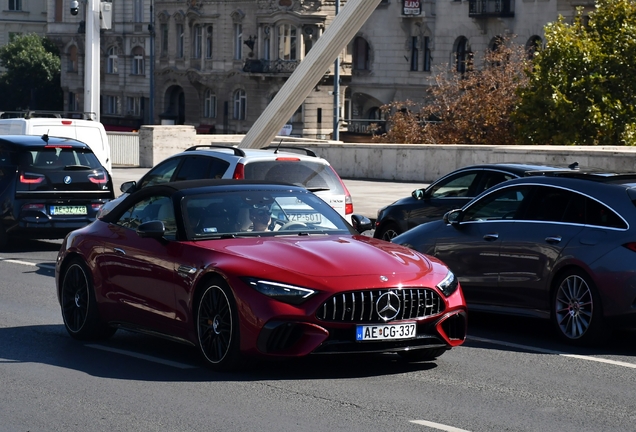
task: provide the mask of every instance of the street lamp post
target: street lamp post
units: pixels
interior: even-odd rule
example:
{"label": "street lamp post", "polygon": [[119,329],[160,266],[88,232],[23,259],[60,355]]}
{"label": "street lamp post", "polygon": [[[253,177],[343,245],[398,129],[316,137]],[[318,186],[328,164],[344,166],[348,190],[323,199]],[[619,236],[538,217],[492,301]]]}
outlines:
{"label": "street lamp post", "polygon": [[155,35],[154,4],[154,0],[151,0],[150,11],[150,23],[148,27],[150,34],[150,78],[149,101],[149,116],[150,124],[154,124],[154,96],[155,78],[154,74],[155,62]]}
{"label": "street lamp post", "polygon": [[86,50],[85,58],[84,95],[84,111],[90,113],[93,120],[100,121],[100,109],[99,105],[100,87],[100,59],[99,55],[100,47],[100,0],[86,0],[85,48]]}
{"label": "street lamp post", "polygon": [[[340,100],[339,94],[340,90],[340,74],[339,70],[340,64],[340,53],[336,58],[334,65],[334,83],[333,96],[334,100],[333,102],[334,106],[333,119],[333,129],[332,140],[339,141],[339,136],[340,106],[339,108]],[[340,0],[336,0],[335,5],[335,15],[338,16],[340,9]]]}

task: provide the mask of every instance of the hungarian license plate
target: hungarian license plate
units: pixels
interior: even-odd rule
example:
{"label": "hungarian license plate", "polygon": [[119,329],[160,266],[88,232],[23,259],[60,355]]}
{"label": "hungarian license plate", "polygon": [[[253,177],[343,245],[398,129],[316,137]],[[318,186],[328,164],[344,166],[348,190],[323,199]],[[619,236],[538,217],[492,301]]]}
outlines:
{"label": "hungarian license plate", "polygon": [[321,213],[288,213],[288,217],[290,221],[294,221],[308,223],[317,224],[321,223]]}
{"label": "hungarian license plate", "polygon": [[408,339],[416,337],[416,323],[403,323],[401,324],[367,325],[358,325],[356,331],[356,341],[382,340],[389,340]]}
{"label": "hungarian license plate", "polygon": [[87,215],[87,206],[50,206],[50,214],[55,216],[74,215]]}

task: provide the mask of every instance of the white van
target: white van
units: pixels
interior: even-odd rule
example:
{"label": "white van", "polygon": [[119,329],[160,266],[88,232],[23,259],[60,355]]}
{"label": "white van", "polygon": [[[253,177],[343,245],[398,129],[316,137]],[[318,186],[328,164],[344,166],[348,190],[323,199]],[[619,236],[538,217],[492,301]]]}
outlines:
{"label": "white van", "polygon": [[66,118],[54,117],[36,117],[34,118],[0,118],[0,135],[41,135],[46,134],[52,137],[72,138],[87,144],[108,172],[112,175],[111,152],[107,135],[103,126],[100,122],[90,120]]}

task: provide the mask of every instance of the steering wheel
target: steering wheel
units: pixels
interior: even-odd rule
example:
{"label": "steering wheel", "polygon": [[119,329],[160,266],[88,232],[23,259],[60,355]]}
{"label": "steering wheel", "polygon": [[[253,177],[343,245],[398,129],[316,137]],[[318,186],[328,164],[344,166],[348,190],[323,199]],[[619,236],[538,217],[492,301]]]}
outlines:
{"label": "steering wheel", "polygon": [[280,231],[285,230],[289,230],[306,228],[307,226],[305,223],[296,221],[291,221],[284,223],[279,230]]}

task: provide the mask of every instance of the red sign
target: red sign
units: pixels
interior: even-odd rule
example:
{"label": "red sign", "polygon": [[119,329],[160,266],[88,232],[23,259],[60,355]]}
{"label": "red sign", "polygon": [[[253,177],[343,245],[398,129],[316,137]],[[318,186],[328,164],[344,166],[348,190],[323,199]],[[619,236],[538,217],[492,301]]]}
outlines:
{"label": "red sign", "polygon": [[403,15],[421,15],[421,1],[419,0],[403,0]]}

